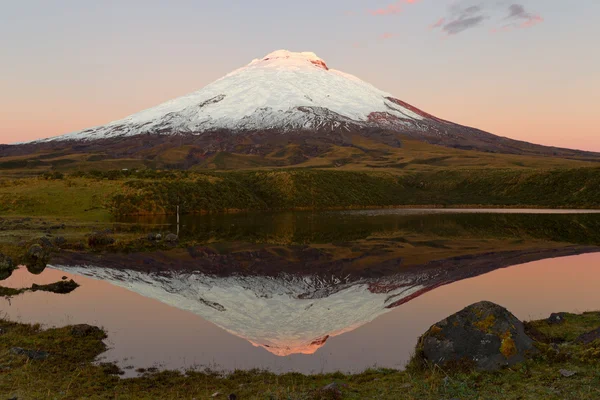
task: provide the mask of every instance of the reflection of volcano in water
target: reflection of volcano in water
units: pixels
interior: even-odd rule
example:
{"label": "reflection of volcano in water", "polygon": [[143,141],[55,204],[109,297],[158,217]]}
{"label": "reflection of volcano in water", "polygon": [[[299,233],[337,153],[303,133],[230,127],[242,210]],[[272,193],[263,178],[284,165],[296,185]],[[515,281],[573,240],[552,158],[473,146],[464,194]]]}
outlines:
{"label": "reflection of volcano in water", "polygon": [[106,281],[178,308],[197,314],[231,333],[266,349],[275,355],[312,354],[323,346],[328,338],[356,329],[395,307],[439,286],[508,266],[546,258],[571,255],[598,250],[580,247],[549,250],[534,250],[491,253],[435,261],[419,266],[399,268],[401,272],[381,277],[338,276],[319,274],[294,275],[283,273],[273,276],[237,275],[219,276],[198,271],[168,269],[145,271],[139,268],[107,267],[95,265],[75,266],[56,265],[57,269]]}
{"label": "reflection of volcano in water", "polygon": [[393,282],[396,288],[387,292],[371,292],[369,281],[344,282],[335,278],[328,280],[313,276],[298,277],[283,275],[276,278],[255,276],[214,277],[199,273],[183,273],[179,272],[155,274],[129,270],[89,267],[59,267],[69,272],[104,280],[175,307],[192,312],[212,322],[233,334],[243,338],[258,346],[262,346],[272,353],[283,356],[296,353],[311,354],[323,345],[328,338],[356,328],[372,320],[386,311],[386,306],[399,299],[407,297],[423,287],[408,280]]}

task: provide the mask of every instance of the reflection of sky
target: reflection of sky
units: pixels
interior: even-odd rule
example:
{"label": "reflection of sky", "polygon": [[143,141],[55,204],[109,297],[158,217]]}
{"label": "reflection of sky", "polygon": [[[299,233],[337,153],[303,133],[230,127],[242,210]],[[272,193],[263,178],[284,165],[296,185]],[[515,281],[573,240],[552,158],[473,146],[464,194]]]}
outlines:
{"label": "reflection of sky", "polygon": [[[323,347],[311,355],[298,354],[281,358],[226,332],[195,315],[144,297],[106,283],[77,276],[75,278],[82,286],[69,295],[56,295],[37,292],[13,298],[11,304],[0,298],[0,312],[11,319],[56,325],[88,323],[104,326],[109,332],[109,351],[106,356],[111,360],[130,358],[121,365],[150,366],[156,362],[170,368],[184,367],[198,364],[230,369],[268,368],[277,371],[297,370],[303,372],[339,371],[357,371],[371,366],[401,368],[413,351],[418,337],[434,323],[474,302],[488,300],[503,305],[522,319],[543,318],[556,311],[580,312],[597,309],[600,299],[597,283],[600,278],[600,254],[588,254],[579,256],[545,260],[498,270],[481,276],[438,288],[404,304],[355,330],[330,338]],[[48,269],[37,278],[20,270],[2,285],[22,287],[37,283],[49,283],[60,279],[64,273]]]}
{"label": "reflection of sky", "polygon": [[134,0],[93,2],[27,0],[3,4],[0,20],[0,143],[55,135],[111,121],[197,89],[252,60],[279,48],[314,51],[328,62],[330,67],[349,72],[400,98],[441,117],[506,136],[546,144],[600,150],[600,123],[596,108],[600,101],[600,52],[594,52],[600,29],[594,18],[600,13],[600,2],[587,0],[574,2],[538,0],[521,0],[528,12],[541,15],[545,21],[529,28],[492,33],[492,29],[503,27],[502,15],[509,10],[487,10],[485,22],[446,38],[439,29],[428,28],[441,18],[455,18],[448,8],[450,1],[422,0],[400,6],[402,11],[388,15],[373,15],[367,11],[387,9],[393,0],[346,0],[286,2],[272,0],[216,2],[196,1],[167,2]]}

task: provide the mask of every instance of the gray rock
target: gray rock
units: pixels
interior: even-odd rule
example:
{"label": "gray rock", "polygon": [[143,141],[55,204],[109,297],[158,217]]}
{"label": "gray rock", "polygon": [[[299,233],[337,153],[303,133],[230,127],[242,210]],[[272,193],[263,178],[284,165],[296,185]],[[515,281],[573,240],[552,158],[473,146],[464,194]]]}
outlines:
{"label": "gray rock", "polygon": [[445,367],[465,367],[488,371],[497,370],[503,367],[510,366],[525,360],[526,356],[536,352],[533,340],[527,336],[523,323],[506,309],[493,303],[484,301],[472,305],[432,326],[419,340],[417,355],[423,361]]}
{"label": "gray rock", "polygon": [[578,343],[587,344],[589,344],[597,340],[600,340],[600,328],[599,328],[589,332],[588,332],[579,336],[575,341]]}
{"label": "gray rock", "polygon": [[321,388],[321,392],[326,392],[334,394],[338,396],[342,396],[341,387],[344,386],[344,387],[347,385],[341,385],[336,382],[333,382]]}
{"label": "gray rock", "polygon": [[177,243],[179,239],[177,235],[175,234],[169,233],[171,234],[167,234],[165,238],[165,241],[169,243]]}
{"label": "gray rock", "polygon": [[547,320],[548,323],[554,325],[559,325],[564,323],[564,319],[565,313],[552,313],[548,319]]}
{"label": "gray rock", "polygon": [[562,369],[558,372],[564,377],[571,377],[577,374],[577,372],[563,369]]}
{"label": "gray rock", "polygon": [[147,235],[147,239],[150,241],[159,241],[162,239],[162,235],[159,233],[150,233]]}
{"label": "gray rock", "polygon": [[49,357],[49,353],[43,351],[31,350],[27,350],[22,348],[16,347],[14,347],[10,349],[11,353],[18,355],[23,355],[30,359],[31,360],[43,360],[48,358]]}

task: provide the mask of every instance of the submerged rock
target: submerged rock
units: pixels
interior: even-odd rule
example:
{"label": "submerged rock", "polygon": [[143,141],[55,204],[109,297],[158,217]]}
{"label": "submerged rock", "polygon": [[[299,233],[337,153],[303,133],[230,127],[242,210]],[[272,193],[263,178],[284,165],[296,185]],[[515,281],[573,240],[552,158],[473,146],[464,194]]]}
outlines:
{"label": "submerged rock", "polygon": [[73,279],[68,281],[61,281],[54,283],[45,285],[41,285],[33,284],[30,290],[34,292],[37,291],[42,291],[54,293],[59,294],[66,294],[70,293],[80,286]]}
{"label": "submerged rock", "polygon": [[493,303],[484,301],[472,305],[432,326],[419,340],[417,357],[422,357],[423,361],[439,365],[443,367],[465,367],[488,371],[495,370],[524,361],[527,355],[536,351],[533,340],[526,334],[523,323],[506,309]]}

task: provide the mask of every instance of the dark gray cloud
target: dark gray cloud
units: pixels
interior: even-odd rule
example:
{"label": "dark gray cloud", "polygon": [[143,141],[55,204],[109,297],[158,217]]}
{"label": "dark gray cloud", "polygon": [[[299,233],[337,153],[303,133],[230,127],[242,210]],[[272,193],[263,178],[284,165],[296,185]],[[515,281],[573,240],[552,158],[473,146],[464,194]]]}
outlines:
{"label": "dark gray cloud", "polygon": [[506,18],[519,18],[530,15],[525,11],[525,10],[524,6],[519,4],[513,4],[509,6],[509,14]]}
{"label": "dark gray cloud", "polygon": [[528,12],[523,4],[514,3],[509,5],[509,1],[499,0],[459,0],[451,4],[446,15],[430,27],[433,29],[439,28],[448,35],[455,35],[469,29],[477,27],[481,25],[487,20],[496,20],[494,31],[516,28],[527,28],[543,21],[542,16]]}
{"label": "dark gray cloud", "polygon": [[476,26],[480,24],[486,19],[481,15],[479,16],[459,19],[446,24],[442,28],[448,35],[452,35],[457,34],[463,31]]}
{"label": "dark gray cloud", "polygon": [[487,19],[487,16],[480,5],[472,5],[468,3],[456,3],[451,6],[450,11],[451,16],[443,20],[446,22],[440,28],[449,35],[454,35],[479,25]]}

